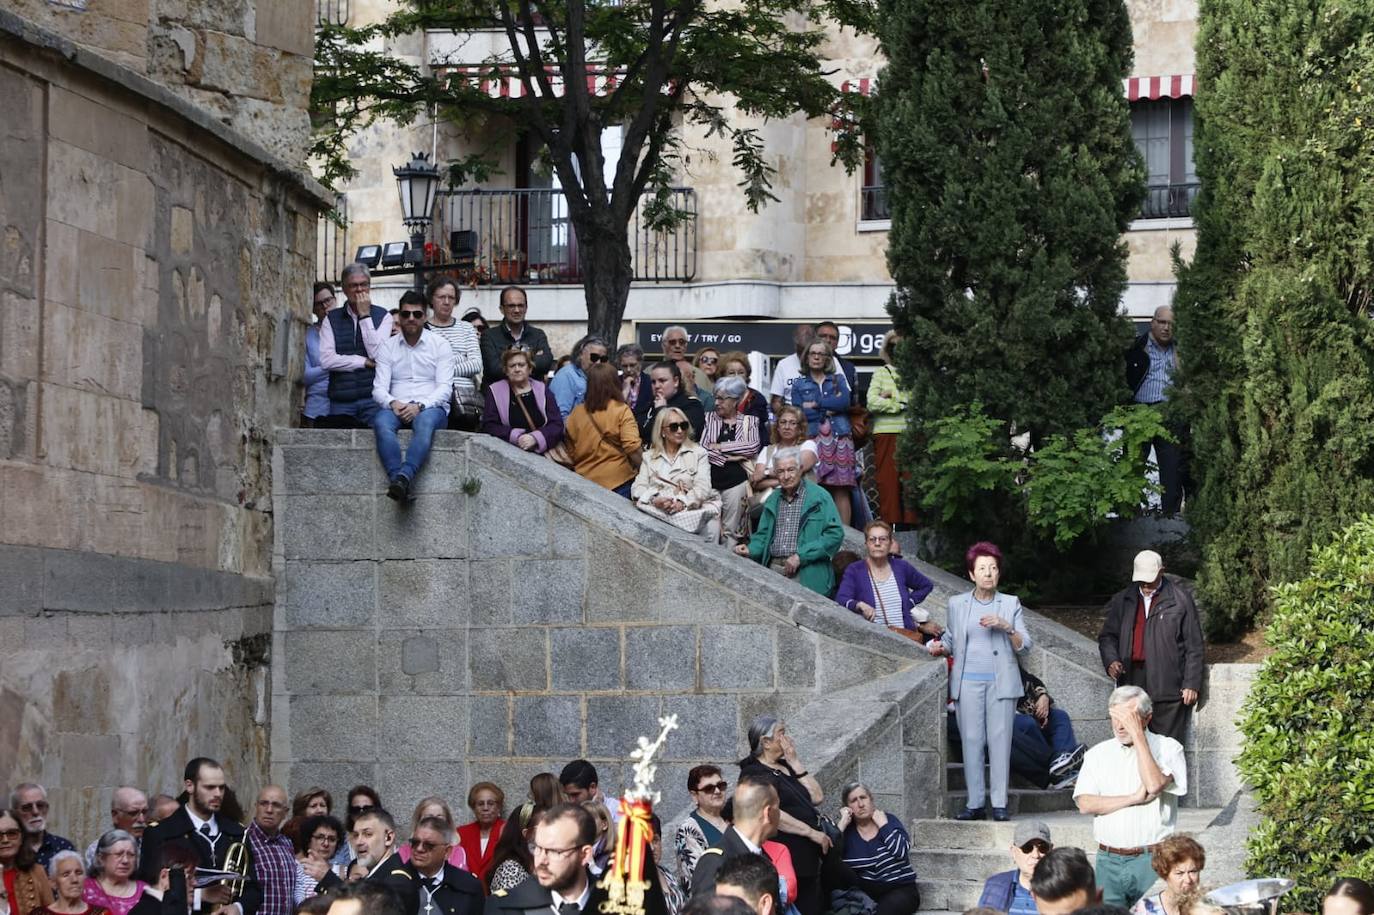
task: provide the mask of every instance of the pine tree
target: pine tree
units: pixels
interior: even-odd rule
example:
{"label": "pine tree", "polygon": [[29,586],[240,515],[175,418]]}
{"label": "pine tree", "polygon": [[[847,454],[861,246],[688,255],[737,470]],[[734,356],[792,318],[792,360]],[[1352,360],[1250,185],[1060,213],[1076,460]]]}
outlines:
{"label": "pine tree", "polygon": [[[898,288],[888,307],[909,341],[900,349],[901,369],[914,391],[913,408],[918,424],[930,424],[977,400],[1001,426],[1003,443],[1014,433],[1029,434],[1031,441],[1091,426],[1125,397],[1124,357],[1132,332],[1118,310],[1126,279],[1123,233],[1144,199],[1143,167],[1131,137],[1122,84],[1132,61],[1132,33],[1123,0],[880,0],[880,34],[888,65],[880,78],[878,150],[890,190],[892,217],[888,261]],[[974,535],[1013,536],[1024,524],[1024,509],[993,493],[979,515],[945,527],[952,540]],[[923,447],[908,447],[918,490],[931,465]]]}
{"label": "pine tree", "polygon": [[1374,508],[1374,338],[1368,318],[1374,281],[1374,67],[1374,7],[1336,0],[1204,0],[1200,7],[1195,161],[1202,188],[1195,205],[1198,247],[1190,264],[1180,266],[1176,310],[1183,369],[1174,403],[1191,427],[1197,492],[1189,498],[1188,517],[1203,547],[1198,589],[1209,635],[1226,638],[1244,630],[1269,604],[1269,585],[1303,576],[1311,546]]}

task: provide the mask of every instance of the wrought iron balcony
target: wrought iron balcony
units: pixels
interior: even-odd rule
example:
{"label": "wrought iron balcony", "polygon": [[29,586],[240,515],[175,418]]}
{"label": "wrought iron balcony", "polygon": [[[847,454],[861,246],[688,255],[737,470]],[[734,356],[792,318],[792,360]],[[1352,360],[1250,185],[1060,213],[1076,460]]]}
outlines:
{"label": "wrought iron balcony", "polygon": [[[480,284],[581,284],[582,278],[578,255],[578,241],[562,190],[547,188],[440,190],[435,208],[435,219],[426,244],[426,262],[451,265],[463,282]],[[643,224],[641,205],[629,225],[633,278],[638,281],[687,282],[695,277],[697,253],[696,198],[694,188],[674,188],[671,204],[692,216],[672,231],[655,231]]]}
{"label": "wrought iron balcony", "polygon": [[1148,186],[1146,199],[1142,207],[1140,219],[1185,218],[1191,216],[1191,205],[1198,192],[1200,183],[1191,183]]}

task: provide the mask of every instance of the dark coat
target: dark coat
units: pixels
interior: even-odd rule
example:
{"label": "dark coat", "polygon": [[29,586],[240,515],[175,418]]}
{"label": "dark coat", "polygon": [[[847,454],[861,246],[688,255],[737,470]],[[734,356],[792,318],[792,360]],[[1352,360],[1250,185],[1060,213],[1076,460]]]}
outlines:
{"label": "dark coat", "polygon": [[[1192,596],[1166,575],[1148,617],[1144,646],[1146,661],[1146,691],[1153,701],[1179,700],[1182,689],[1201,690],[1204,665],[1204,647],[1199,615]],[[1121,661],[1127,675],[1131,670],[1131,650],[1139,591],[1138,582],[1113,596],[1106,606],[1106,615],[1098,641],[1101,660],[1105,671],[1115,661]]]}
{"label": "dark coat", "polygon": [[[486,898],[485,915],[551,915],[552,893],[540,885],[535,877],[530,877],[509,891],[497,891]],[[645,878],[649,885],[644,897],[644,915],[668,915],[667,906],[658,875],[658,869],[651,855],[645,855]],[[588,878],[592,883],[587,905],[583,910],[584,915],[600,915],[600,904],[607,900],[607,892],[598,886],[598,878],[589,874]]]}
{"label": "dark coat", "polygon": [[[505,377],[501,361],[501,354],[515,343],[504,321],[488,326],[481,338],[481,351],[484,373],[483,382],[488,385]],[[527,322],[523,326],[520,344],[531,352],[532,364],[531,378],[543,382],[555,362],[545,332]]]}
{"label": "dark coat", "polygon": [[243,843],[248,857],[247,876],[242,891],[237,900],[246,915],[254,915],[262,902],[261,888],[253,877],[251,853],[244,836],[245,831],[243,826],[221,814],[215,817],[221,835],[212,848],[210,843],[196,831],[184,804],[164,820],[146,830],[140,846],[140,864],[138,878],[156,887],[160,874],[161,849],[165,844],[178,841],[195,850],[200,859],[201,867],[222,869],[229,849],[234,843]]}
{"label": "dark coat", "polygon": [[628,404],[633,412],[637,425],[642,429],[653,407],[653,399],[652,382],[647,373],[641,371],[635,404]]}
{"label": "dark coat", "polygon": [[[705,414],[701,401],[687,396],[683,391],[679,390],[662,409],[677,408],[685,414],[692,427],[691,441],[699,441],[704,428]],[[640,427],[641,440],[648,448],[652,440],[652,431],[654,420],[660,408],[652,407]]]}
{"label": "dark coat", "polygon": [[1149,371],[1150,361],[1147,346],[1148,330],[1138,336],[1127,352],[1126,359],[1126,381],[1133,394],[1138,391]]}
{"label": "dark coat", "polygon": [[[471,874],[445,862],[441,876],[441,882],[430,897],[424,887],[425,879],[414,866],[413,861],[408,866],[417,883],[422,915],[481,915],[484,907],[484,892],[481,882]],[[433,906],[432,911],[424,905],[427,897]]]}
{"label": "dark coat", "polygon": [[417,915],[420,908],[420,898],[419,883],[414,870],[394,852],[386,859],[366,878],[366,882],[377,884],[388,887],[396,893],[401,902],[403,911],[408,915]]}
{"label": "dark coat", "polygon": [[716,885],[718,872],[725,862],[753,852],[732,826],[724,831],[719,842],[706,849],[699,857],[692,876],[691,891],[690,896],[694,898],[714,893]]}

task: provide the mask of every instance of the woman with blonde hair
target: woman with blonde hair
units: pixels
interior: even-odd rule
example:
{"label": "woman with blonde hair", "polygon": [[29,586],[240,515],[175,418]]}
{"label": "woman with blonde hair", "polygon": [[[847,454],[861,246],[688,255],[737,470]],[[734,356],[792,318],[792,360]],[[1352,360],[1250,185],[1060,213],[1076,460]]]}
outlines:
{"label": "woman with blonde hair", "polygon": [[641,464],[631,489],[632,499],[640,510],[689,533],[699,534],[709,542],[719,542],[721,508],[719,496],[711,487],[710,460],[704,448],[692,440],[694,430],[685,412],[675,407],[665,407],[654,417],[651,436],[651,445]]}

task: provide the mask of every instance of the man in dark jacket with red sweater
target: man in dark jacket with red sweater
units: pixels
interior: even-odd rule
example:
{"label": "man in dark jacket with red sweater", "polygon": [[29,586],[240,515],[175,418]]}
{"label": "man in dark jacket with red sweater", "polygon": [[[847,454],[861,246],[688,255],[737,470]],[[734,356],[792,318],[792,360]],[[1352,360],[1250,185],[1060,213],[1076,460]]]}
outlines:
{"label": "man in dark jacket with red sweater", "polygon": [[1199,615],[1191,594],[1163,575],[1163,560],[1156,551],[1144,550],[1135,557],[1132,585],[1110,598],[1098,643],[1104,669],[1117,686],[1134,685],[1146,690],[1155,708],[1149,729],[1183,743],[1191,707],[1196,704],[1201,686],[1204,666],[1204,648]]}

